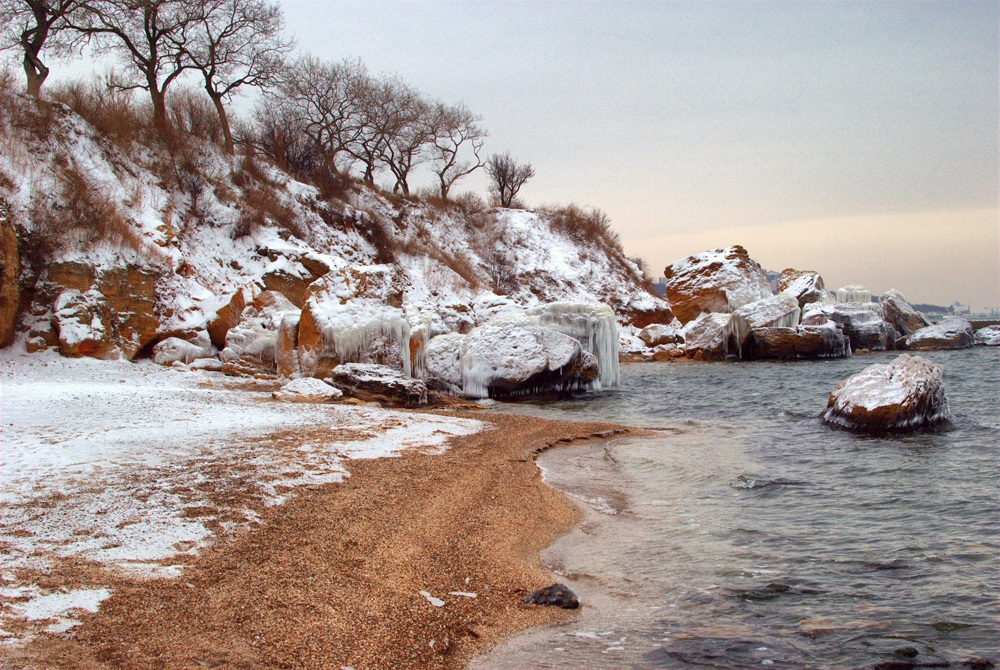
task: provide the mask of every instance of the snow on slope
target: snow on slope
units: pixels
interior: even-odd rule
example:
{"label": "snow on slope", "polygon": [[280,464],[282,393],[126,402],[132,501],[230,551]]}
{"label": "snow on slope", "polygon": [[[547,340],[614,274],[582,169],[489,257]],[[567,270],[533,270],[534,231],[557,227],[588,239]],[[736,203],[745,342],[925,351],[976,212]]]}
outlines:
{"label": "snow on slope", "polygon": [[[5,111],[0,109],[0,196],[10,202],[15,222],[27,236],[44,229],[42,212],[57,211],[66,204],[66,171],[80,173],[98,197],[113,204],[134,239],[123,244],[111,239],[86,240],[87,232],[68,236],[52,260],[83,260],[100,268],[131,263],[157,268],[163,275],[157,284],[161,333],[200,326],[236,289],[279,269],[294,274],[303,269],[296,259],[306,256],[333,269],[390,263],[408,312],[438,315],[448,329],[465,331],[497,313],[553,301],[606,302],[626,321],[633,312],[664,310],[668,305],[642,287],[637,267],[619,252],[590,239],[555,229],[548,214],[519,210],[464,211],[456,206],[441,208],[383,195],[362,185],[353,185],[343,200],[323,200],[318,190],[258,161],[249,166],[241,156],[229,157],[215,146],[190,137],[179,156],[144,146],[117,147],[69,109],[56,105],[54,128],[43,138],[14,122],[18,118],[37,113],[35,100],[6,92]],[[260,225],[247,223],[255,214]]]}

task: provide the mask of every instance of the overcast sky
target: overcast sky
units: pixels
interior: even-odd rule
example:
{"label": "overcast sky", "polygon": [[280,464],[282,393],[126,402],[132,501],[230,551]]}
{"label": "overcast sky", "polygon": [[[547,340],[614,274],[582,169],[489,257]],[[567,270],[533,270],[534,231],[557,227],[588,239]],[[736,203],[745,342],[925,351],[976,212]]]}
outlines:
{"label": "overcast sky", "polygon": [[[507,151],[535,165],[537,175],[521,193],[529,206],[575,202],[604,209],[611,216],[629,254],[644,256],[657,276],[672,260],[710,248],[740,243],[768,269],[818,269],[833,290],[846,283],[861,283],[878,293],[894,286],[914,301],[947,304],[957,300],[977,308],[1000,306],[998,215],[998,2],[793,2],[753,1],[555,2],[282,0],[289,28],[303,49],[325,58],[359,57],[375,72],[396,73],[429,96],[467,104],[483,116],[490,135],[487,151]],[[464,188],[484,190],[482,177],[467,181]]]}

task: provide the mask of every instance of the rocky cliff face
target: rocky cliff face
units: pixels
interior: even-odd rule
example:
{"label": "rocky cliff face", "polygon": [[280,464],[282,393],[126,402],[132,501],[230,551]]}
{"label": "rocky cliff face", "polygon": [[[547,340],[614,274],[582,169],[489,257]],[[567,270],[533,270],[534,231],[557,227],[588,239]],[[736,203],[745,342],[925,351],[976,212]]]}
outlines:
{"label": "rocky cliff face", "polygon": [[[31,351],[54,346],[67,355],[128,358],[149,353],[157,342],[173,337],[196,343],[207,334],[218,351],[226,347],[226,333],[241,322],[244,311],[262,290],[279,293],[301,312],[299,330],[321,319],[338,324],[338,312],[366,313],[381,325],[366,336],[376,337],[388,310],[422,338],[445,332],[467,333],[495,316],[558,300],[610,304],[622,324],[670,321],[670,305],[647,290],[639,269],[612,244],[556,222],[545,212],[438,205],[398,198],[355,184],[333,197],[270,166],[246,157],[228,157],[212,145],[190,137],[169,151],[154,144],[118,147],[65,107],[55,106],[44,137],[9,120],[37,113],[38,101],[5,93],[0,132],[9,150],[0,155],[0,197],[10,203],[11,217],[2,217],[4,281],[0,305],[0,333],[9,341],[18,304],[15,277],[30,288],[30,300],[20,308],[20,323]],[[313,365],[332,350],[324,332],[305,329]],[[305,346],[290,322],[283,335],[284,348]],[[20,239],[22,260],[29,239],[32,258],[18,266],[17,246],[6,239]],[[83,202],[90,208],[67,217],[73,205]],[[293,368],[298,360],[285,350],[283,362]]]}
{"label": "rocky cliff face", "polygon": [[13,342],[20,301],[20,289],[19,285],[20,267],[18,238],[8,209],[5,203],[0,202],[0,346],[5,346]]}

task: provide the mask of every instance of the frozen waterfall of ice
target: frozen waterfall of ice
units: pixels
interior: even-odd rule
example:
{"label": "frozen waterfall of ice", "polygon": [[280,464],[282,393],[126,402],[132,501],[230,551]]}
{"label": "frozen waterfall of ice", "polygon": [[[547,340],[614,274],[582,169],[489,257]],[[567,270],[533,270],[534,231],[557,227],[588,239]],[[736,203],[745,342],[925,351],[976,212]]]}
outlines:
{"label": "frozen waterfall of ice", "polygon": [[847,285],[837,290],[836,297],[838,303],[871,303],[871,292],[865,287],[861,285]]}
{"label": "frozen waterfall of ice", "polygon": [[536,323],[570,336],[579,342],[584,350],[594,355],[597,359],[600,372],[599,380],[601,389],[616,388],[620,381],[619,356],[619,337],[617,321],[614,312],[608,305],[601,303],[563,302],[554,302],[536,306],[526,310],[525,315],[528,319],[536,319]]}
{"label": "frozen waterfall of ice", "polygon": [[401,309],[385,305],[374,300],[358,299],[341,304],[329,300],[312,306],[312,311],[323,339],[324,348],[342,362],[363,362],[366,355],[370,352],[374,339],[381,337],[398,346],[403,363],[403,370],[406,375],[412,374],[409,340],[411,328],[409,322]]}

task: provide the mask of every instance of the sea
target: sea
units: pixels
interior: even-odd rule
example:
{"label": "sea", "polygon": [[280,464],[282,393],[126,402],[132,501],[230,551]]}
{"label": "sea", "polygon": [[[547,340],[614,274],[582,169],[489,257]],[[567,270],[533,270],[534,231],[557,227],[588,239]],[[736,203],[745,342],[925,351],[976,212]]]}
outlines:
{"label": "sea", "polygon": [[654,436],[548,450],[537,459],[547,482],[579,501],[586,514],[582,524],[542,553],[543,563],[581,598],[580,614],[571,621],[518,635],[473,664],[472,668],[876,668],[884,670],[931,667],[984,668],[1000,666],[1000,349],[979,347],[967,350],[920,353],[942,368],[952,420],[936,432],[886,437],[860,436],[823,425],[818,418],[837,382],[872,364],[891,361],[897,352],[862,354],[839,360],[788,362],[653,363],[624,365],[620,389],[562,401],[504,404],[498,410],[568,420],[607,421],[650,429]]}

